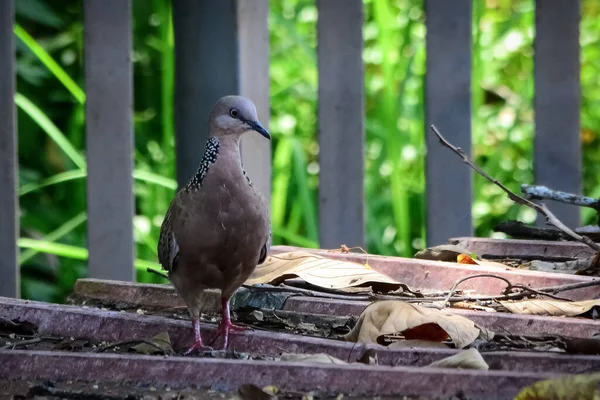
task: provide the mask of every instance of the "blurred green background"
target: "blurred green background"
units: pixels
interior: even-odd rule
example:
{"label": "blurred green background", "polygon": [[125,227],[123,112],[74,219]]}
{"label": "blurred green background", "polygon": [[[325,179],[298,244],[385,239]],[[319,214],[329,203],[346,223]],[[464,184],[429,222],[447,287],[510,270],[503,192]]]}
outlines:
{"label": "blurred green background", "polygon": [[[17,0],[16,7],[18,117],[20,180],[22,297],[46,301],[64,301],[75,280],[86,275],[86,218],[83,86],[82,9],[81,0]],[[422,0],[365,0],[364,49],[366,96],[366,182],[368,251],[380,254],[410,256],[424,245],[424,120],[423,89],[425,61],[425,32]],[[274,243],[317,247],[317,201],[318,169],[316,131],[317,76],[316,63],[316,9],[314,0],[270,0],[270,130],[273,135],[272,216]],[[534,0],[474,0],[473,15],[473,153],[478,164],[518,193],[521,183],[532,183]],[[135,175],[136,215],[134,223],[137,252],[138,280],[151,282],[161,279],[142,271],[156,261],[156,245],[162,218],[175,189],[173,114],[173,39],[170,0],[133,0],[135,111]],[[584,194],[600,198],[600,153],[596,129],[600,115],[596,108],[600,94],[597,76],[600,68],[600,1],[583,0],[581,29],[582,137],[584,166]],[[510,218],[533,223],[536,215],[529,209],[515,206],[498,188],[475,176],[473,213],[477,236],[490,236],[496,223]],[[593,215],[584,210],[584,223],[593,223]]]}

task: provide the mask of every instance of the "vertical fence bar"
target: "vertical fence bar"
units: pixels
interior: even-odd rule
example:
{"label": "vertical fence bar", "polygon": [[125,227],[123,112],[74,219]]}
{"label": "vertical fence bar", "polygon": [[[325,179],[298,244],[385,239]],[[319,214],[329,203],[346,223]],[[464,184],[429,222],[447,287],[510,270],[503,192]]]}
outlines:
{"label": "vertical fence bar", "polygon": [[[240,71],[240,93],[249,98],[255,103],[260,121],[268,129],[270,113],[269,106],[269,38],[268,21],[269,7],[268,0],[238,0],[238,27]],[[242,143],[242,157],[245,168],[257,189],[261,191],[270,205],[271,189],[271,146],[260,136],[253,134],[244,136]]]}
{"label": "vertical fence bar", "polygon": [[319,75],[318,104],[319,158],[319,226],[320,246],[324,248],[335,248],[343,244],[350,246],[364,246],[364,81],[364,71],[362,58],[363,40],[362,34],[363,24],[363,5],[361,0],[317,0],[318,13],[317,32],[318,71]]}
{"label": "vertical fence bar", "polygon": [[133,181],[133,132],[132,119],[133,107],[131,7],[131,0],[84,0],[84,41],[86,101],[87,177],[89,277],[131,281],[135,278],[133,226],[134,206]]}
{"label": "vertical fence bar", "polygon": [[208,116],[215,102],[222,96],[239,93],[238,61],[237,6],[235,0],[173,0],[173,13],[175,44],[175,116],[177,180],[180,188],[184,186],[194,174],[200,162],[208,134]]}
{"label": "vertical fence bar", "polygon": [[463,149],[467,154],[471,154],[471,38],[472,0],[425,0],[426,26],[426,51],[427,57],[425,86],[426,124],[425,128],[427,152],[426,159],[427,242],[428,246],[443,244],[451,237],[472,235],[472,174],[470,169],[456,159],[455,155],[440,145],[436,137],[430,130],[430,124],[436,125],[449,141]]}
{"label": "vertical fence bar", "polygon": [[15,91],[15,52],[13,28],[14,20],[14,0],[2,0],[0,4],[0,278],[0,296],[9,297],[20,297],[20,286],[17,241],[19,229],[17,186],[17,167],[18,169],[16,122],[14,99]]}
{"label": "vertical fence bar", "polygon": [[[580,104],[581,100],[580,77],[580,57],[579,38],[580,0],[536,0],[536,6],[534,54],[535,95],[534,99],[535,117],[534,162],[535,183],[579,195],[582,189],[582,162],[580,132]],[[581,225],[580,207],[548,202],[548,206],[566,226],[575,227]],[[538,223],[543,224],[543,219],[538,219]]]}

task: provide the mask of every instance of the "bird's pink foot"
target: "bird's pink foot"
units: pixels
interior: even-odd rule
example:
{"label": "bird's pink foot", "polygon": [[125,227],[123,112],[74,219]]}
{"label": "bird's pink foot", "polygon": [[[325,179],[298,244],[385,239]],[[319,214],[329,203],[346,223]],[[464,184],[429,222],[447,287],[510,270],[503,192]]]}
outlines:
{"label": "bird's pink foot", "polygon": [[224,337],[223,349],[226,349],[228,345],[229,333],[232,332],[241,332],[249,329],[249,327],[245,326],[236,325],[231,322],[229,308],[229,299],[222,298],[222,308],[223,316],[222,320],[209,344],[213,344],[220,336]]}
{"label": "bird's pink foot", "polygon": [[188,355],[195,351],[212,350],[212,348],[203,344],[202,340],[197,341],[197,339],[192,346],[184,353],[184,355]]}
{"label": "bird's pink foot", "polygon": [[230,320],[226,320],[224,318],[217,329],[213,337],[210,342],[212,345],[220,336],[224,336],[224,343],[222,349],[226,349],[228,345],[229,335],[230,332],[240,332],[250,329],[246,326],[234,325]]}
{"label": "bird's pink foot", "polygon": [[183,354],[188,355],[197,350],[211,350],[213,349],[208,346],[204,345],[200,333],[200,329],[199,320],[195,319],[193,320],[194,334],[195,337],[194,344]]}

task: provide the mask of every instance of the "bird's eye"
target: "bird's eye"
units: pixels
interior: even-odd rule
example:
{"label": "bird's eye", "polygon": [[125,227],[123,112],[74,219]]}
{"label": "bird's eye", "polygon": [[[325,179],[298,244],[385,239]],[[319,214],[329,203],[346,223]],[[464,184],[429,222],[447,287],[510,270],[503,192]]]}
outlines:
{"label": "bird's eye", "polygon": [[237,109],[233,108],[230,111],[230,116],[234,118],[237,118],[239,115],[239,111]]}

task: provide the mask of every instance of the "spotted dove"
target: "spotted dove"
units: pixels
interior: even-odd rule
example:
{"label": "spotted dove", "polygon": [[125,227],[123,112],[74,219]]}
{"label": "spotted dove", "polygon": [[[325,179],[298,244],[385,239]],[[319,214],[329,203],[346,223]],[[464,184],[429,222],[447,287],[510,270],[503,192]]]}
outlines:
{"label": "spotted dove", "polygon": [[266,259],[271,240],[269,208],[264,198],[254,186],[243,168],[240,151],[240,138],[246,132],[255,131],[270,140],[270,134],[259,122],[254,104],[248,99],[240,96],[227,96],[218,100],[209,117],[209,136],[199,168],[186,186],[177,193],[169,206],[162,224],[158,246],[158,258],[175,288],[186,304],[193,323],[195,340],[186,353],[206,347],[201,338],[199,321],[203,289],[212,288],[221,289],[222,319],[213,340],[222,335],[226,349],[230,331],[240,331],[247,328],[230,323],[229,299],[247,279],[256,267]]}

